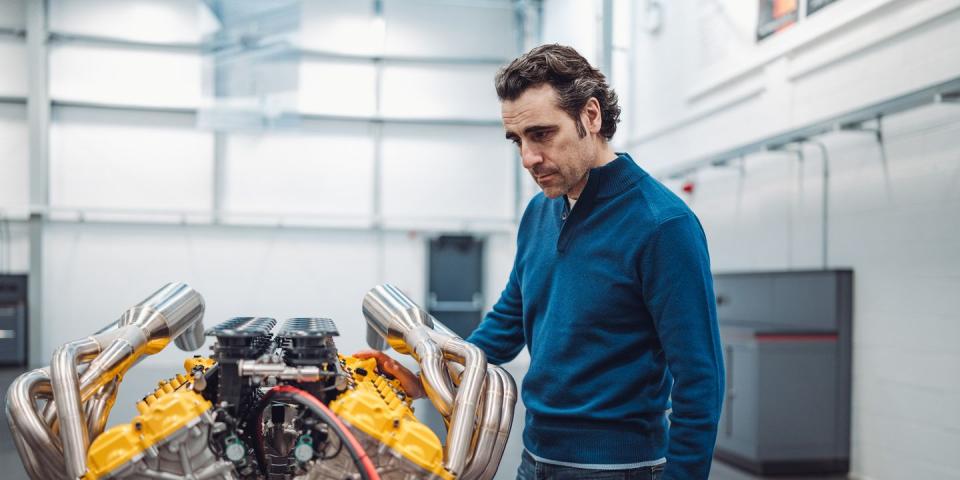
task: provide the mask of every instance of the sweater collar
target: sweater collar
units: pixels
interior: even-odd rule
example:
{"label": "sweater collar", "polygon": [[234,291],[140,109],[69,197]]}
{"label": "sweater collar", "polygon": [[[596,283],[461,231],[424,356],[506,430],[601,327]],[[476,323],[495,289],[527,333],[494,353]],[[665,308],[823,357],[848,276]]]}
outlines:
{"label": "sweater collar", "polygon": [[577,202],[577,207],[571,211],[565,198],[557,198],[562,207],[560,231],[557,242],[557,249],[561,252],[565,251],[570,240],[572,224],[578,223],[592,211],[594,205],[600,200],[614,197],[626,191],[647,175],[633,160],[627,153],[618,153],[618,157],[605,165],[590,170],[587,182]]}
{"label": "sweater collar", "polygon": [[577,202],[585,200],[593,201],[595,199],[612,198],[627,190],[638,183],[643,178],[649,174],[639,167],[628,153],[618,153],[616,159],[604,165],[590,170],[587,182]]}

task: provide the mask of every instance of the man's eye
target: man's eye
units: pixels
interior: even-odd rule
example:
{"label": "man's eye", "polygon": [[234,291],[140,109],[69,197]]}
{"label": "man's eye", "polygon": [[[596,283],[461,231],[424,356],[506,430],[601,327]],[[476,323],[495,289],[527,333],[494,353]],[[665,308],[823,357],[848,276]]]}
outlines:
{"label": "man's eye", "polygon": [[544,132],[535,132],[533,135],[533,139],[536,141],[542,141],[546,140],[549,136],[549,132],[548,132],[542,131]]}
{"label": "man's eye", "polygon": [[519,138],[513,138],[511,139],[510,139],[512,143],[518,147],[521,145],[521,142]]}

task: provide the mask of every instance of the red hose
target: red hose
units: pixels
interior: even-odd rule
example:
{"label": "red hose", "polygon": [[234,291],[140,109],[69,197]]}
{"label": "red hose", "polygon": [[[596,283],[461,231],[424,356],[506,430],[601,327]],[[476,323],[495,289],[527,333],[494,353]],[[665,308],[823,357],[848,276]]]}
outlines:
{"label": "red hose", "polygon": [[359,442],[346,425],[325,405],[310,393],[295,387],[287,385],[272,387],[271,392],[284,392],[293,394],[298,396],[324,412],[341,432],[356,452],[358,457],[371,480],[381,480],[375,466],[362,447]]}

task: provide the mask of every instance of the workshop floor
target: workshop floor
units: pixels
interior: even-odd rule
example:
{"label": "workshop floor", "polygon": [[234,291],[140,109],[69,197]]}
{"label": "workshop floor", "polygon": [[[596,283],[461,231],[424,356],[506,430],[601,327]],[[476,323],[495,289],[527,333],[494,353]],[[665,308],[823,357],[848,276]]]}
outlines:
{"label": "workshop floor", "polygon": [[811,476],[771,477],[760,477],[746,473],[733,467],[729,466],[718,461],[714,461],[711,470],[710,480],[761,480],[765,478],[775,478],[778,480],[838,480],[845,479],[845,476]]}
{"label": "workshop floor", "polygon": [[[9,428],[4,417],[0,424],[0,477],[6,480],[29,480],[21,464],[10,435]],[[710,480],[761,480],[761,478],[745,473],[716,461],[711,472]],[[6,391],[10,384],[23,370],[19,369],[0,368],[0,405],[5,405],[6,399]],[[125,386],[133,391],[148,390],[151,386],[153,376],[145,375],[129,376],[125,382]],[[838,480],[844,477],[778,477],[779,480]],[[122,416],[125,410],[119,403],[114,413]],[[133,409],[131,405],[128,417],[132,417]],[[137,385],[129,385],[129,383],[137,383]]]}
{"label": "workshop floor", "polygon": [[[23,468],[12,440],[8,425],[4,413],[4,417],[0,422],[0,470],[2,478],[12,480],[29,480]],[[0,402],[5,408],[7,389],[14,379],[24,371],[22,369],[0,368]]]}

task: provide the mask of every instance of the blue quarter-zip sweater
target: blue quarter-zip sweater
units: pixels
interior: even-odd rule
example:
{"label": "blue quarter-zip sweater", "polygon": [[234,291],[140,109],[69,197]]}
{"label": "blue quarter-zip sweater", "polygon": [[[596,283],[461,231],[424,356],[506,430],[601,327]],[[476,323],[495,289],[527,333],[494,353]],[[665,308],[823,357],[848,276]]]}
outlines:
{"label": "blue quarter-zip sweater", "polygon": [[514,265],[506,287],[496,305],[468,340],[482,348],[492,363],[510,362],[526,344],[531,356],[530,366],[522,384],[522,398],[527,410],[524,447],[536,456],[553,461],[579,464],[628,465],[666,459],[665,479],[708,479],[723,394],[723,367],[706,239],[697,218],[679,198],[640,168],[626,153],[589,173],[587,184],[572,211],[564,198],[550,199],[539,193],[529,204],[520,223]]}

